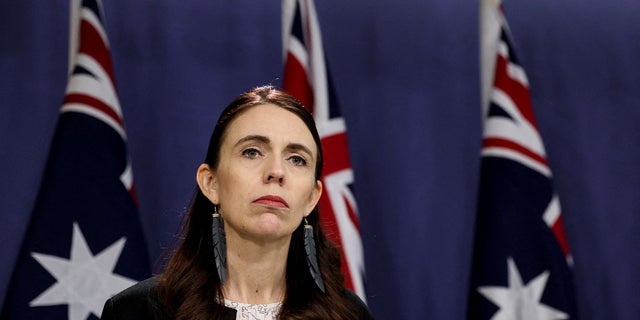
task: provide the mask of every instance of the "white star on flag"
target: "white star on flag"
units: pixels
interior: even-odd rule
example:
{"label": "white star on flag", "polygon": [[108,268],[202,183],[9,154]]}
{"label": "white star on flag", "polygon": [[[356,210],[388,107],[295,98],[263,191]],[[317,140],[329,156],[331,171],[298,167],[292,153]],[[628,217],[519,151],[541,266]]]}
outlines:
{"label": "white star on flag", "polygon": [[86,320],[91,313],[99,317],[105,301],[113,295],[136,283],[136,281],[112,273],[126,241],[124,236],[98,254],[93,256],[77,223],[74,222],[70,259],[38,253],[32,253],[32,257],[40,263],[58,281],[29,303],[31,307],[42,306],[49,306],[65,304],[69,304],[68,315],[68,320]]}
{"label": "white star on flag", "polygon": [[524,285],[520,274],[512,257],[507,259],[508,265],[508,269],[509,287],[487,286],[478,287],[478,291],[484,296],[495,304],[501,308],[490,320],[510,320],[514,319],[529,320],[556,320],[567,319],[570,317],[565,313],[539,302],[546,285],[549,275],[549,271],[545,271]]}

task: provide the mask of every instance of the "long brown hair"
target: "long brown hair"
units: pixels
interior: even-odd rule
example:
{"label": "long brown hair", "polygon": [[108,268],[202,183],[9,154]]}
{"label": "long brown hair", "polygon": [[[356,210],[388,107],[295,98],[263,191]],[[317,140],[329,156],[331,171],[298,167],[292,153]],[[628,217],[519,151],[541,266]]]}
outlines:
{"label": "long brown hair", "polygon": [[[198,188],[182,223],[180,243],[170,259],[164,272],[158,279],[158,293],[167,313],[176,319],[218,319],[222,317],[224,309],[218,302],[224,299],[221,282],[217,273],[213,255],[211,233],[211,214],[215,207]],[[306,219],[313,226],[319,267],[325,284],[326,292],[319,291],[309,272],[303,242],[303,223],[292,234],[286,266],[286,293],[278,319],[357,319],[356,309],[347,297],[344,287],[344,277],[340,269],[340,250],[323,234],[319,221],[319,211],[317,205]],[[271,86],[266,86],[253,89],[237,97],[222,113],[211,136],[205,161],[211,168],[217,168],[220,148],[228,125],[239,115],[251,107],[263,104],[275,104],[297,115],[309,129],[317,146],[318,154],[315,171],[315,179],[320,181],[323,162],[321,143],[313,117],[297,99]]]}

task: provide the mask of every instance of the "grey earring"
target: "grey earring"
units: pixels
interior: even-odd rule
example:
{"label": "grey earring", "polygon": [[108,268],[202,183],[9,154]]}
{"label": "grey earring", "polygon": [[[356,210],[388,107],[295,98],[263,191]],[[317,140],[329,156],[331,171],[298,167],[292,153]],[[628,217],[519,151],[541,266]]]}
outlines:
{"label": "grey earring", "polygon": [[214,256],[217,272],[221,283],[225,283],[227,271],[226,268],[226,239],[221,216],[218,212],[218,206],[214,204],[214,211],[212,215],[212,239]]}
{"label": "grey earring", "polygon": [[316,249],[315,242],[313,234],[313,226],[309,225],[305,217],[304,234],[304,245],[306,256],[307,263],[309,267],[310,273],[312,277],[319,289],[323,292],[325,292],[325,288],[324,284],[318,265],[316,253]]}

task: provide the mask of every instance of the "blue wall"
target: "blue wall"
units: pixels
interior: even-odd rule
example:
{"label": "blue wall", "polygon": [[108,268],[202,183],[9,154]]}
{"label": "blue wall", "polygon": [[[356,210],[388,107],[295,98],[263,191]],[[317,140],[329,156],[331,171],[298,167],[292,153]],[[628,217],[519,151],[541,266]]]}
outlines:
{"label": "blue wall", "polygon": [[[316,1],[325,47],[347,124],[366,258],[368,302],[378,319],[463,319],[467,295],[481,136],[478,58],[478,3],[469,1]],[[635,319],[640,312],[640,142],[640,2],[633,0],[608,1],[508,1],[504,5],[519,57],[529,76],[534,106],[562,205],[567,235],[573,251],[578,299],[581,319]],[[195,170],[204,156],[208,138],[220,110],[235,96],[248,88],[267,83],[280,84],[282,69],[280,1],[137,1],[113,0],[104,2],[107,28],[128,135],[136,186],[150,251],[155,259],[170,239],[195,186]],[[4,293],[35,197],[66,84],[68,27],[68,2],[63,0],[37,1],[0,1],[0,230],[0,299]]]}

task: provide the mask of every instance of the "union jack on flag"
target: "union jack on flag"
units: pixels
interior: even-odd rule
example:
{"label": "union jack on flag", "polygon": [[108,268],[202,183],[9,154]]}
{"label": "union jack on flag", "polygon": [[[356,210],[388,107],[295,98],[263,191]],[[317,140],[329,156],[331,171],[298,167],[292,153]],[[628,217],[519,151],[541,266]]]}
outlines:
{"label": "union jack on flag", "polygon": [[482,150],[482,160],[471,285],[469,299],[468,318],[500,320],[575,319],[576,315],[571,269],[572,261],[562,224],[560,202],[553,186],[553,181],[544,146],[534,116],[527,77],[515,54],[508,27],[501,4],[494,0],[484,0],[481,9],[481,38],[484,136]]}
{"label": "union jack on flag", "polygon": [[126,146],[127,139],[116,89],[109,46],[103,23],[102,8],[99,0],[82,0],[77,8],[72,4],[71,39],[77,39],[77,45],[71,40],[69,80],[39,192],[13,273],[0,319],[49,319],[82,320],[99,318],[105,301],[113,295],[150,275],[149,261],[135,200],[132,172]]}
{"label": "union jack on flag", "polygon": [[320,136],[325,157],[324,170],[322,180],[325,191],[320,200],[321,222],[330,239],[340,246],[342,253],[342,266],[347,286],[365,301],[364,274],[364,261],[361,237],[359,230],[359,220],[356,202],[351,188],[354,179],[349,157],[345,123],[340,111],[325,59],[320,29],[313,1],[309,0],[282,0],[283,18],[283,43],[285,67],[284,66],[283,89],[297,98],[313,113]]}

